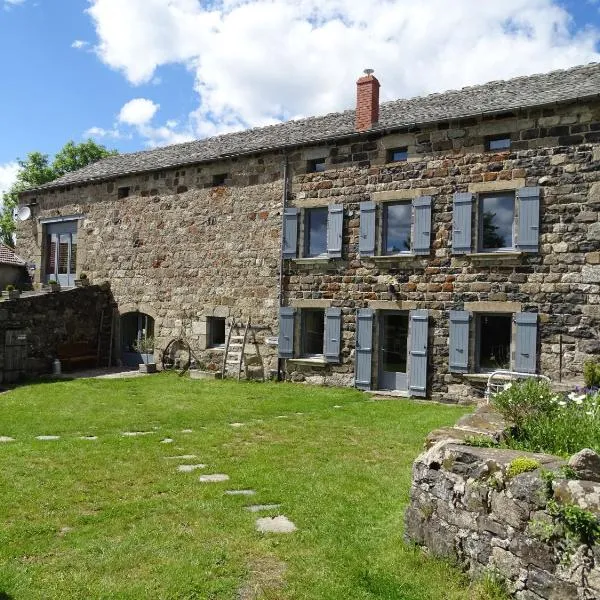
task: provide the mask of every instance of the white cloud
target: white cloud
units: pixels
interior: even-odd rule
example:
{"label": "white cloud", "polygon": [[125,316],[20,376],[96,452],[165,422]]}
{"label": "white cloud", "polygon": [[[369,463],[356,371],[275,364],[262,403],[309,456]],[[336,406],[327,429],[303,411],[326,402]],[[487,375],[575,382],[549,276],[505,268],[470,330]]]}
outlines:
{"label": "white cloud", "polygon": [[[153,81],[160,66],[175,63],[185,64],[194,74],[199,107],[190,115],[190,131],[166,134],[149,138],[149,143],[191,135],[202,136],[271,123],[285,119],[351,108],[354,103],[356,79],[365,67],[373,67],[382,84],[382,100],[406,97],[600,60],[596,47],[600,38],[598,30],[588,28],[575,33],[571,17],[558,0],[506,0],[497,3],[478,0],[455,0],[450,11],[447,0],[419,2],[412,0],[215,0],[211,3],[194,0],[92,0],[89,10],[98,34],[97,54],[109,67],[121,71],[133,85]],[[151,101],[137,98],[137,112],[123,122],[147,126],[159,107]]]}
{"label": "white cloud", "polygon": [[72,44],[71,45],[72,48],[77,49],[83,49],[89,46],[89,42],[82,40],[74,40]]}
{"label": "white cloud", "polygon": [[125,137],[130,137],[122,134],[120,130],[115,126],[111,129],[106,129],[97,126],[93,126],[84,132],[82,138],[100,138],[121,139]]}
{"label": "white cloud", "polygon": [[139,126],[149,123],[154,117],[160,107],[161,106],[148,99],[144,98],[138,98],[128,101],[121,109],[118,118],[120,122],[130,125]]}
{"label": "white cloud", "polygon": [[7,191],[12,185],[15,182],[17,174],[20,168],[17,162],[8,162],[10,163],[0,164],[0,202],[3,193]]}
{"label": "white cloud", "polygon": [[12,7],[17,6],[22,4],[27,0],[3,0],[3,6],[5,11],[9,11]]}

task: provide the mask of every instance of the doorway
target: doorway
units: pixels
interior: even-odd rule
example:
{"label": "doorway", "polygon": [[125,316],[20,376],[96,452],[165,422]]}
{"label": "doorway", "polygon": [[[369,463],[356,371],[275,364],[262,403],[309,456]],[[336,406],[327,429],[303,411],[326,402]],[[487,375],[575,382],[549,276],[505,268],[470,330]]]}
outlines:
{"label": "doorway", "polygon": [[379,389],[385,390],[408,391],[408,343],[409,317],[408,313],[383,311],[379,319],[379,338],[380,342],[379,359]]}
{"label": "doorway", "polygon": [[154,319],[150,316],[144,313],[138,312],[131,312],[122,314],[120,323],[121,341],[121,359],[124,365],[132,367],[136,367],[141,363],[147,364],[154,361]]}

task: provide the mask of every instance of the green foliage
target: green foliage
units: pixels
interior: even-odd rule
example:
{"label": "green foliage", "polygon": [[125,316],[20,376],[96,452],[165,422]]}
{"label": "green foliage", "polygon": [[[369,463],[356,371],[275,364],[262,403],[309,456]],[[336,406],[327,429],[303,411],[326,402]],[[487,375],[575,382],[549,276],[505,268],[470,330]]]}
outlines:
{"label": "green foliage", "polygon": [[14,285],[12,284],[7,284],[5,288],[6,291],[14,291],[16,289]]}
{"label": "green foliage", "polygon": [[58,285],[58,281],[55,279],[49,279],[48,282],[49,285]]}
{"label": "green foliage", "polygon": [[540,475],[541,479],[545,482],[545,488],[546,498],[551,498],[554,492],[553,488],[553,484],[555,479],[555,473],[544,469],[542,469]]}
{"label": "green foliage", "polygon": [[585,385],[589,388],[596,387],[600,387],[600,362],[589,360],[584,362],[584,368],[583,372]]}
{"label": "green foliage", "polygon": [[494,571],[490,571],[485,573],[483,577],[472,585],[469,596],[469,600],[509,600],[510,597],[506,585],[505,581],[500,574]]}
{"label": "green foliage", "polygon": [[600,522],[594,514],[574,504],[560,504],[552,499],[548,501],[547,508],[549,514],[565,527],[566,531],[580,541],[591,546],[600,538]]}
{"label": "green foliage", "polygon": [[541,467],[540,463],[536,460],[528,457],[523,456],[515,458],[508,466],[507,469],[506,474],[509,479],[513,478],[520,474],[527,472],[533,471]]}
{"label": "green foliage", "polygon": [[14,239],[15,225],[13,212],[19,201],[19,194],[27,189],[37,187],[54,180],[68,172],[74,171],[102,158],[118,153],[114,150],[109,150],[90,139],[79,144],[69,141],[55,156],[54,161],[50,162],[48,155],[37,151],[28,153],[26,160],[17,159],[20,168],[15,182],[8,191],[2,195],[2,207],[0,215],[0,240],[10,246],[14,246]]}
{"label": "green foliage", "polygon": [[82,272],[79,276],[79,279],[83,280],[87,280],[88,279],[88,275],[86,273]]}
{"label": "green foliage", "polygon": [[464,441],[465,445],[474,447],[489,448],[496,447],[498,446],[498,442],[491,438],[486,436],[467,436]]}
{"label": "green foliage", "polygon": [[567,465],[563,465],[559,470],[563,478],[569,480],[575,479],[579,479],[579,477],[576,471],[571,466]]}

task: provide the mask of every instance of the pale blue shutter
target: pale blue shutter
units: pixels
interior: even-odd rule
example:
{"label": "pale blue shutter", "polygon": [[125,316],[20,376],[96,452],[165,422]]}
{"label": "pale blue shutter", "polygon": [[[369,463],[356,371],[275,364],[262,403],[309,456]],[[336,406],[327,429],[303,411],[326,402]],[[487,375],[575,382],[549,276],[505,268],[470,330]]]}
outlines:
{"label": "pale blue shutter", "polygon": [[355,387],[366,390],[371,389],[372,354],[373,352],[372,344],[373,340],[373,329],[374,311],[371,309],[360,309],[357,311],[356,332],[355,371]]}
{"label": "pale blue shutter", "polygon": [[464,373],[468,372],[469,360],[469,343],[470,313],[466,311],[449,311],[449,372]]}
{"label": "pale blue shutter", "polygon": [[283,215],[283,258],[297,258],[297,244],[298,222],[298,208],[285,208]]}
{"label": "pale blue shutter", "polygon": [[539,200],[540,194],[540,187],[527,187],[518,190],[519,205],[518,220],[518,225],[517,248],[524,252],[538,252],[539,240],[540,204]]}
{"label": "pale blue shutter", "polygon": [[518,313],[515,315],[516,331],[515,364],[515,370],[519,372],[528,373],[536,373],[537,343],[537,321],[538,317],[537,313]]}
{"label": "pale blue shutter", "polygon": [[340,359],[341,339],[341,333],[342,313],[341,308],[335,307],[331,307],[325,310],[325,337],[324,352],[327,362],[335,363],[339,363]]}
{"label": "pale blue shutter", "polygon": [[410,355],[409,378],[409,395],[417,397],[426,397],[427,392],[428,332],[428,310],[414,310],[409,313],[410,319]]}
{"label": "pale blue shutter", "polygon": [[278,345],[279,355],[280,358],[293,358],[294,352],[294,333],[295,309],[291,307],[280,307],[279,312],[279,341]]}
{"label": "pale blue shutter", "polygon": [[413,200],[414,220],[414,241],[412,245],[412,251],[418,255],[430,255],[431,240],[432,212],[432,200],[431,196],[418,197]]}
{"label": "pale blue shutter", "polygon": [[342,239],[343,221],[344,207],[340,204],[333,204],[328,206],[327,237],[327,252],[329,257],[334,258],[340,258],[342,255]]}
{"label": "pale blue shutter", "polygon": [[375,235],[376,213],[376,205],[372,202],[362,202],[360,205],[360,224],[359,247],[359,253],[363,256],[373,256],[375,252]]}
{"label": "pale blue shutter", "polygon": [[472,238],[471,232],[472,228],[472,215],[473,193],[455,193],[453,203],[453,219],[452,250],[453,254],[465,254],[471,252]]}

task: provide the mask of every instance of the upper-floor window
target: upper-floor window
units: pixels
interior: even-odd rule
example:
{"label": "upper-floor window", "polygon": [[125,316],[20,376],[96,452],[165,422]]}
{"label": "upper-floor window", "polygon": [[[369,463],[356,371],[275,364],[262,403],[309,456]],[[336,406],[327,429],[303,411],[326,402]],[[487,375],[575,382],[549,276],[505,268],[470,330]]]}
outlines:
{"label": "upper-floor window", "polygon": [[118,199],[122,199],[127,198],[130,194],[130,187],[119,187],[117,191],[117,195]]}
{"label": "upper-floor window", "polygon": [[311,173],[318,172],[322,172],[326,170],[326,158],[318,158],[307,161],[307,172]]}
{"label": "upper-floor window", "polygon": [[404,202],[400,203],[386,203],[383,207],[383,233],[382,254],[387,255],[392,255],[402,253],[407,253],[411,251],[412,206],[410,202]]}
{"label": "upper-floor window", "polygon": [[514,193],[507,193],[479,197],[479,250],[484,251],[506,250],[514,248],[515,202],[515,197]]}
{"label": "upper-floor window", "polygon": [[407,147],[399,147],[401,148],[396,148],[388,150],[387,156],[388,162],[402,162],[407,161],[408,157],[408,152]]}
{"label": "upper-floor window", "polygon": [[510,149],[511,145],[511,139],[509,135],[502,135],[498,136],[494,136],[486,138],[486,150],[491,151],[498,151]]}
{"label": "upper-floor window", "polygon": [[328,211],[328,207],[320,207],[305,210],[304,228],[305,226],[305,256],[309,258],[323,256],[327,256],[327,233]]}
{"label": "upper-floor window", "polygon": [[214,187],[223,186],[227,183],[226,182],[228,175],[227,173],[224,173],[220,174],[216,174],[212,176],[212,186]]}

